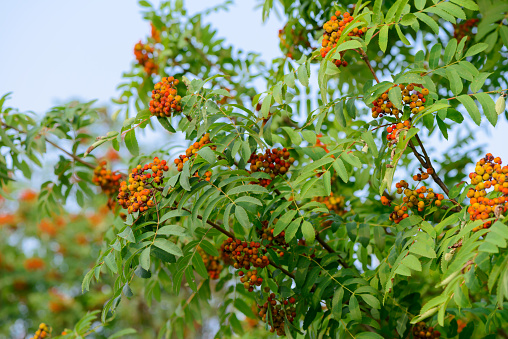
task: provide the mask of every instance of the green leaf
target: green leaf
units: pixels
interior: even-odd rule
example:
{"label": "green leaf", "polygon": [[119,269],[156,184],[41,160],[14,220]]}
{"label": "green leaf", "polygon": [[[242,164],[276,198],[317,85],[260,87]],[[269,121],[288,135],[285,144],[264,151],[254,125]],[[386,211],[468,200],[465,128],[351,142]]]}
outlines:
{"label": "green leaf", "polygon": [[226,195],[233,195],[247,192],[255,194],[261,194],[268,193],[267,189],[259,185],[247,184],[248,185],[243,185],[237,186],[232,188],[226,192]]}
{"label": "green leaf", "polygon": [[346,127],[346,119],[344,115],[344,102],[341,100],[340,102],[334,105],[334,112],[335,118],[338,124],[342,127]]}
{"label": "green leaf", "polygon": [[401,88],[398,86],[396,86],[389,90],[388,95],[389,98],[393,105],[400,110],[401,110],[403,105],[402,102],[402,97]]}
{"label": "green leaf", "polygon": [[389,26],[385,25],[380,29],[379,40],[379,44],[380,50],[384,53],[386,50],[388,42],[388,34]]}
{"label": "green leaf", "polygon": [[468,95],[462,95],[457,97],[457,98],[464,106],[474,122],[479,126],[481,122],[481,114],[473,99]]}
{"label": "green leaf", "polygon": [[367,143],[369,149],[373,155],[373,156],[377,158],[379,153],[378,152],[377,145],[375,144],[373,136],[371,131],[367,131],[361,134],[361,138]]}
{"label": "green leaf", "polygon": [[437,68],[439,64],[439,60],[441,56],[442,49],[442,45],[439,43],[437,43],[433,45],[430,51],[429,58],[429,66],[432,70],[433,69]]}
{"label": "green leaf", "polygon": [[140,264],[142,268],[146,271],[148,271],[150,268],[150,247],[146,247],[141,253],[140,258]]}
{"label": "green leaf", "polygon": [[270,106],[271,108],[272,95],[270,94],[264,98],[262,103],[260,112],[264,118],[267,118],[269,114]]}
{"label": "green leaf", "polygon": [[472,47],[468,49],[465,55],[465,57],[468,57],[473,56],[483,51],[488,48],[489,45],[486,43],[479,43],[472,46]]}
{"label": "green leaf", "polygon": [[273,88],[273,97],[276,102],[282,105],[283,104],[282,91],[282,83],[278,82]]}
{"label": "green leaf", "polygon": [[207,147],[203,147],[196,153],[199,155],[209,163],[211,164],[215,163],[216,159],[215,155],[211,148]]}
{"label": "green leaf", "polygon": [[208,240],[204,239],[202,239],[200,245],[201,248],[207,253],[212,256],[218,256],[220,255],[216,247],[209,242]]}
{"label": "green leaf", "polygon": [[130,242],[134,243],[135,242],[135,238],[133,233],[131,227],[127,226],[124,230],[124,231],[118,234],[118,236],[125,239]]}
{"label": "green leaf", "polygon": [[417,258],[413,255],[409,254],[401,261],[401,265],[402,264],[408,267],[413,270],[418,271],[422,271],[422,267],[421,264]]}
{"label": "green leaf", "polygon": [[355,295],[354,294],[350,297],[349,304],[349,309],[351,317],[353,320],[360,321],[362,318],[360,309],[358,301]]}
{"label": "green leaf", "polygon": [[447,69],[446,67],[446,74],[448,78],[450,85],[450,87],[454,95],[457,95],[461,93],[463,89],[463,85],[462,80],[459,76],[457,72],[452,68],[448,67]]}
{"label": "green leaf", "polygon": [[239,298],[236,298],[234,302],[234,304],[235,308],[242,312],[244,315],[252,319],[256,319],[256,316],[252,310],[243,299]]}
{"label": "green leaf", "polygon": [[426,24],[433,30],[436,35],[439,35],[440,28],[436,21],[430,17],[426,14],[425,13],[417,12],[418,13],[414,13],[418,18],[419,20],[424,22]]}
{"label": "green leaf", "polygon": [[416,16],[414,14],[410,13],[408,13],[403,16],[400,22],[401,25],[408,26],[413,25],[417,20]]}
{"label": "green leaf", "polygon": [[323,181],[326,195],[329,196],[331,193],[331,175],[330,171],[326,171],[322,176]]}
{"label": "green leaf", "polygon": [[411,45],[411,44],[407,38],[406,37],[401,30],[400,26],[399,25],[395,25],[396,31],[399,37],[399,38],[404,44],[408,46]]}
{"label": "green leaf", "polygon": [[486,80],[490,75],[491,73],[486,72],[482,72],[475,76],[473,81],[470,87],[472,92],[476,93],[477,92],[482,88]]}
{"label": "green leaf", "polygon": [[416,9],[420,11],[425,7],[426,1],[427,0],[415,0],[415,5]]}
{"label": "green leaf", "polygon": [[345,183],[347,183],[349,179],[349,175],[347,172],[347,170],[342,160],[338,157],[337,158],[333,163],[333,166],[341,178]]}
{"label": "green leaf", "polygon": [[115,261],[115,257],[113,252],[110,252],[104,259],[104,261],[107,266],[112,272],[116,274],[118,271],[117,265],[116,265]]}
{"label": "green leaf", "polygon": [[344,42],[338,46],[337,47],[335,54],[337,54],[342,51],[347,50],[361,48],[363,47],[361,43],[359,41],[355,40],[352,40]]}
{"label": "green leaf", "polygon": [[125,136],[125,140],[126,146],[131,154],[135,156],[139,156],[139,148],[135,133],[135,129],[133,129],[128,132],[127,132]]}
{"label": "green leaf", "polygon": [[445,65],[449,64],[453,58],[454,55],[456,51],[457,47],[458,44],[456,39],[454,38],[450,40],[447,45],[446,45],[444,54],[443,61]]}
{"label": "green leaf", "polygon": [[181,249],[174,243],[166,239],[163,239],[159,238],[154,241],[154,245],[159,248],[168,253],[172,254],[176,256],[182,256],[183,254]]}
{"label": "green leaf", "polygon": [[235,208],[235,215],[237,219],[240,223],[245,229],[250,229],[252,225],[251,224],[248,217],[247,213],[243,207],[236,205]]}
{"label": "green leaf", "polygon": [[335,320],[339,321],[342,317],[342,310],[343,306],[342,304],[344,293],[344,289],[343,287],[339,287],[335,292],[332,301],[332,313]]}
{"label": "green leaf", "polygon": [[464,36],[460,41],[457,47],[456,52],[456,56],[455,56],[457,60],[461,59],[463,54],[464,46],[465,48],[465,43],[467,42],[468,38],[467,36]]}
{"label": "green leaf", "polygon": [[497,122],[498,116],[496,112],[495,105],[495,103],[491,96],[485,93],[476,93],[475,96],[482,106],[482,107],[484,114],[492,125],[495,126]]}
{"label": "green leaf", "polygon": [[368,245],[370,241],[370,225],[366,223],[361,223],[359,224],[358,237],[358,242],[360,242],[361,243],[363,247],[367,248]]}
{"label": "green leaf", "polygon": [[302,224],[302,232],[304,237],[309,244],[311,244],[314,242],[315,238],[315,230],[311,223],[305,220]]}
{"label": "green leaf", "polygon": [[302,64],[297,70],[297,75],[299,80],[302,84],[304,87],[308,87],[309,83],[309,75],[305,64]]}
{"label": "green leaf", "polygon": [[470,10],[477,11],[479,10],[479,8],[476,2],[471,0],[451,0],[451,2],[456,3],[456,4],[464,7]]}
{"label": "green leaf", "polygon": [[201,256],[201,255],[194,253],[194,255],[192,257],[192,263],[194,268],[199,275],[205,279],[207,279],[209,277],[208,272],[205,265],[202,257]]}
{"label": "green leaf", "polygon": [[179,180],[180,184],[185,190],[189,191],[191,190],[190,181],[189,183],[190,171],[190,161],[186,161],[184,165],[182,171],[180,172],[180,176]]}
{"label": "green leaf", "polygon": [[297,146],[298,146],[301,144],[302,140],[301,136],[296,132],[294,128],[286,126],[282,127],[282,129],[287,133],[290,138],[292,143]]}
{"label": "green leaf", "polygon": [[360,297],[370,306],[375,309],[380,309],[381,307],[379,299],[372,295],[368,294],[359,294]]}
{"label": "green leaf", "polygon": [[436,254],[433,248],[427,245],[424,242],[420,241],[416,241],[409,249],[409,251],[416,254],[429,258],[436,258]]}
{"label": "green leaf", "polygon": [[157,117],[158,120],[161,125],[164,128],[171,133],[176,133],[176,131],[171,125],[168,119],[169,118],[163,117]]}
{"label": "green leaf", "polygon": [[288,243],[293,239],[296,234],[296,233],[300,227],[301,223],[302,223],[303,217],[299,218],[298,218],[291,222],[285,231],[285,239]]}

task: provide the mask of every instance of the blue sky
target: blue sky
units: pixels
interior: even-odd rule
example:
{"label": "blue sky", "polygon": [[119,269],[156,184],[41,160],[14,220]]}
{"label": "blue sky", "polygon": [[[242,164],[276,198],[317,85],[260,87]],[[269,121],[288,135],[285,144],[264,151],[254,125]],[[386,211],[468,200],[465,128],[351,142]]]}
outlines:
{"label": "blue sky", "polygon": [[[113,0],[104,1],[92,0],[79,2],[63,0],[42,1],[38,0],[10,1],[2,5],[0,13],[0,42],[3,47],[0,57],[0,95],[10,91],[14,92],[8,105],[31,111],[42,113],[52,106],[75,98],[86,100],[99,99],[99,103],[109,103],[109,99],[115,95],[115,88],[121,80],[121,73],[128,70],[134,59],[133,52],[133,45],[150,32],[149,24],[142,19],[137,1]],[[243,49],[262,53],[264,58],[268,59],[278,55],[278,31],[283,25],[273,17],[265,24],[261,26],[261,15],[259,9],[254,12],[255,0],[242,0],[239,4],[235,4],[229,12],[214,13],[206,19],[218,28],[220,36],[226,37],[228,42]],[[189,11],[193,13],[224,1],[210,0],[192,0],[185,2]],[[240,35],[237,27],[247,27]]]}
{"label": "blue sky", "polygon": [[[35,0],[5,2],[0,13],[0,41],[3,52],[0,56],[0,95],[12,91],[13,95],[8,105],[24,110],[32,110],[41,114],[52,106],[73,99],[89,100],[98,99],[100,104],[110,104],[110,99],[116,95],[115,88],[120,81],[122,72],[128,70],[134,59],[132,50],[135,43],[148,34],[150,25],[142,19],[137,1],[113,0],[104,1],[94,0],[80,2],[61,0],[43,1]],[[240,0],[227,12],[214,13],[206,19],[217,27],[220,36],[225,37],[227,42],[242,49],[260,53],[266,61],[279,55],[277,34],[283,23],[274,14],[262,25],[260,9],[254,9],[259,0]],[[508,123],[504,117],[500,117],[500,121],[495,129],[485,121],[479,129],[477,143],[490,145],[485,149],[508,160],[508,152],[505,143],[504,131],[508,130]],[[222,2],[215,0],[189,0],[184,2],[191,13]],[[443,140],[435,139],[430,143],[437,148],[446,144]]]}

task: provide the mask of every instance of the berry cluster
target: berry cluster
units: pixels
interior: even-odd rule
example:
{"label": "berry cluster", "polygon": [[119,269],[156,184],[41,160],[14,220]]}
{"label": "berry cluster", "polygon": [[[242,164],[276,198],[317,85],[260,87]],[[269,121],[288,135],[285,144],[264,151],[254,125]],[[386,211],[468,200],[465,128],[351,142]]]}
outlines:
{"label": "berry cluster", "polygon": [[[410,84],[406,86],[402,84],[398,85],[393,84],[393,87],[399,86],[402,92],[402,105],[406,105],[411,111],[411,113],[416,114],[424,109],[424,105],[426,101],[425,97],[429,94],[429,90],[425,88],[420,89],[415,88],[422,86],[417,84]],[[390,100],[388,96],[389,88],[380,97],[373,101],[372,114],[373,118],[383,117],[385,115],[392,115],[398,118],[401,112]]]}
{"label": "berry cluster", "polygon": [[49,336],[51,332],[51,328],[46,325],[45,323],[41,323],[38,328],[33,337],[29,338],[32,339],[40,339],[49,337]]}
{"label": "berry cluster", "polygon": [[[169,169],[165,160],[160,161],[156,156],[152,163],[146,164],[144,166],[140,165],[133,169],[129,175],[128,184],[125,180],[121,184],[117,198],[120,205],[125,209],[127,209],[129,214],[139,211],[144,212],[155,205],[153,199],[155,192],[155,188],[163,183],[164,173]],[[152,171],[152,173],[148,173],[147,171]]]}
{"label": "berry cluster", "polygon": [[[258,305],[259,311],[259,315],[262,319],[262,320],[270,325],[270,332],[274,333],[275,332],[280,336],[285,336],[284,321],[286,319],[292,323],[296,314],[296,309],[294,305],[296,301],[294,297],[289,298],[282,303],[277,303],[277,301],[274,293],[271,293],[268,298],[266,302],[262,305]],[[271,319],[267,316],[269,309],[271,314]],[[268,287],[265,287],[265,293],[270,291]]]}
{"label": "berry cluster", "polygon": [[264,154],[260,153],[256,154],[256,153],[251,154],[249,161],[250,165],[250,172],[264,172],[270,175],[270,179],[261,179],[258,183],[266,188],[277,175],[283,175],[287,173],[291,165],[294,163],[295,159],[291,157],[289,151],[285,148],[282,149],[274,148],[272,149],[267,149]]}
{"label": "berry cluster", "polygon": [[[470,198],[470,205],[467,210],[470,215],[470,220],[483,220],[494,217],[498,217],[508,210],[508,183],[507,178],[508,170],[508,166],[501,167],[502,161],[499,157],[494,157],[491,153],[487,153],[485,157],[479,160],[476,165],[475,171],[468,175],[471,180],[471,184],[476,186],[467,192],[467,197]],[[484,224],[473,229],[475,232],[481,229],[490,227],[493,221],[486,221]],[[487,198],[487,190],[493,187],[493,192],[498,192],[496,197]]]}
{"label": "berry cluster", "polygon": [[[322,57],[324,58],[331,49],[337,46],[337,43],[341,37],[344,31],[351,22],[353,22],[354,18],[350,13],[346,12],[342,15],[342,19],[340,19],[341,13],[340,11],[336,11],[334,16],[322,26],[325,31],[323,34],[322,47],[320,51]],[[362,37],[367,30],[367,27],[356,27],[348,33],[348,37],[354,37],[352,36]],[[347,66],[347,61],[337,59],[334,62],[336,66]],[[341,59],[344,53],[342,51],[341,55]]]}
{"label": "berry cluster", "polygon": [[[272,248],[280,257],[284,256],[284,253],[287,248],[288,244],[286,243],[285,236],[285,232],[283,231],[275,236],[273,235],[274,231],[274,227],[268,227],[268,220],[262,221],[262,228],[256,230],[259,236],[262,240],[262,244],[267,248]],[[278,220],[279,219],[274,219],[274,225]]]}
{"label": "berry cluster", "polygon": [[210,279],[218,279],[221,272],[222,272],[223,266],[220,261],[220,257],[210,255],[205,252],[201,247],[198,247],[197,251],[202,258]]}
{"label": "berry cluster", "polygon": [[[184,164],[195,154],[203,147],[211,142],[209,133],[206,133],[201,137],[199,141],[195,142],[187,148],[186,153],[179,156],[174,162],[177,166],[177,171],[182,171]],[[211,172],[207,171],[205,175],[208,182],[211,176]],[[214,150],[217,148],[213,145],[210,149]]]}
{"label": "berry cluster", "polygon": [[440,338],[440,332],[436,330],[435,331],[433,327],[427,327],[427,326],[424,322],[420,322],[414,326],[413,329],[413,337],[416,338],[426,338],[424,339],[433,338]]}
{"label": "berry cluster", "polygon": [[343,215],[346,213],[345,206],[345,197],[341,196],[334,196],[333,191],[332,193],[331,191],[330,196],[321,196],[315,197],[311,200],[316,201],[325,204],[328,209],[329,210],[334,212],[338,215]]}
{"label": "berry cluster", "polygon": [[472,37],[472,29],[478,25],[479,19],[470,19],[458,24],[454,24],[454,37],[459,41],[463,39],[461,38],[467,37],[468,42]]}
{"label": "berry cluster", "polygon": [[179,80],[172,77],[163,77],[161,81],[154,85],[154,91],[153,89],[151,99],[149,106],[150,111],[154,116],[163,117],[169,117],[176,112],[180,112],[182,109],[180,105],[181,101],[181,96],[177,95],[177,91],[175,87],[179,84]]}
{"label": "berry cluster", "polygon": [[[416,208],[418,212],[424,212],[425,207],[433,205],[440,207],[445,196],[434,193],[432,188],[428,188],[425,186],[415,189],[410,189],[408,183],[404,180],[402,180],[396,184],[397,194],[404,194],[403,203],[399,205],[395,205],[393,211],[390,215],[390,220],[397,224],[404,219],[408,217],[408,210],[411,209]],[[416,181],[421,181],[427,179],[434,169],[430,168],[425,173],[420,169],[421,172],[412,178]],[[391,205],[391,201],[386,197],[382,195],[381,200],[382,204],[387,206]]]}
{"label": "berry cluster", "polygon": [[263,283],[263,279],[257,276],[258,273],[256,269],[251,270],[251,266],[255,268],[263,268],[269,265],[269,259],[265,254],[267,250],[260,249],[261,243],[252,241],[249,243],[245,241],[235,240],[232,238],[227,238],[221,245],[221,250],[227,260],[232,260],[234,269],[243,270],[238,272],[241,281],[249,292],[254,291],[254,285],[259,286]]}
{"label": "berry cluster", "polygon": [[115,194],[118,190],[120,186],[120,181],[122,177],[121,173],[113,172],[106,168],[107,162],[103,160],[94,170],[94,174],[92,180],[96,185],[101,187],[102,191],[109,196]]}
{"label": "berry cluster", "polygon": [[144,44],[140,41],[134,46],[134,53],[138,64],[142,66],[148,75],[157,74],[158,70],[158,66],[155,62],[154,57],[154,48],[148,44]]}
{"label": "berry cluster", "polygon": [[388,131],[387,137],[388,143],[389,141],[389,146],[394,146],[397,144],[398,140],[398,136],[401,130],[406,129],[406,130],[410,128],[411,124],[410,120],[405,120],[407,121],[397,123],[387,127],[387,133]]}

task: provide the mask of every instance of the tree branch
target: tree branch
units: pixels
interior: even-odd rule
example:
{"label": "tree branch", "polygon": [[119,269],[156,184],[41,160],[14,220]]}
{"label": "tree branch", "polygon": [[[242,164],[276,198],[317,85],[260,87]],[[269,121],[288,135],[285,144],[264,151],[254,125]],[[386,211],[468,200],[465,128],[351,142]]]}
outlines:
{"label": "tree branch", "polygon": [[[235,235],[232,233],[226,230],[217,224],[209,220],[205,221],[211,226],[220,232],[233,239],[236,239]],[[295,277],[292,273],[280,266],[276,264],[271,260],[269,260],[270,265],[280,270],[285,274],[293,279],[295,279]],[[197,219],[203,220],[203,218],[201,215],[197,215]],[[182,208],[182,210],[184,210],[190,213],[192,212],[186,208]],[[176,207],[170,207],[170,209],[175,210],[178,208]]]}
{"label": "tree branch", "polygon": [[[315,238],[320,244],[324,249],[330,253],[337,253],[334,249],[323,240],[318,232],[316,232]],[[349,268],[349,266],[339,254],[337,260],[343,267],[348,268]]]}

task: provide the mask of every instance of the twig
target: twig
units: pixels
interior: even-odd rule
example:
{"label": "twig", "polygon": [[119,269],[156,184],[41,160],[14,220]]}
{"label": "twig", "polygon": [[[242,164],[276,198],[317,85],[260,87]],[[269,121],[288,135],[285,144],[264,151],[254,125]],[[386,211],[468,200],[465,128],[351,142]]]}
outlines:
{"label": "twig", "polygon": [[76,161],[92,169],[96,169],[94,165],[83,160],[79,157],[67,151],[56,144],[54,143],[50,140],[46,138],[45,139],[46,141],[54,147],[60,150]]}
{"label": "twig", "polygon": [[[315,238],[321,245],[324,249],[330,253],[336,253],[336,251],[331,247],[323,240],[318,232],[316,232]],[[346,268],[349,268],[348,264],[347,264],[341,256],[338,256],[338,259],[337,259],[342,266]]]}

